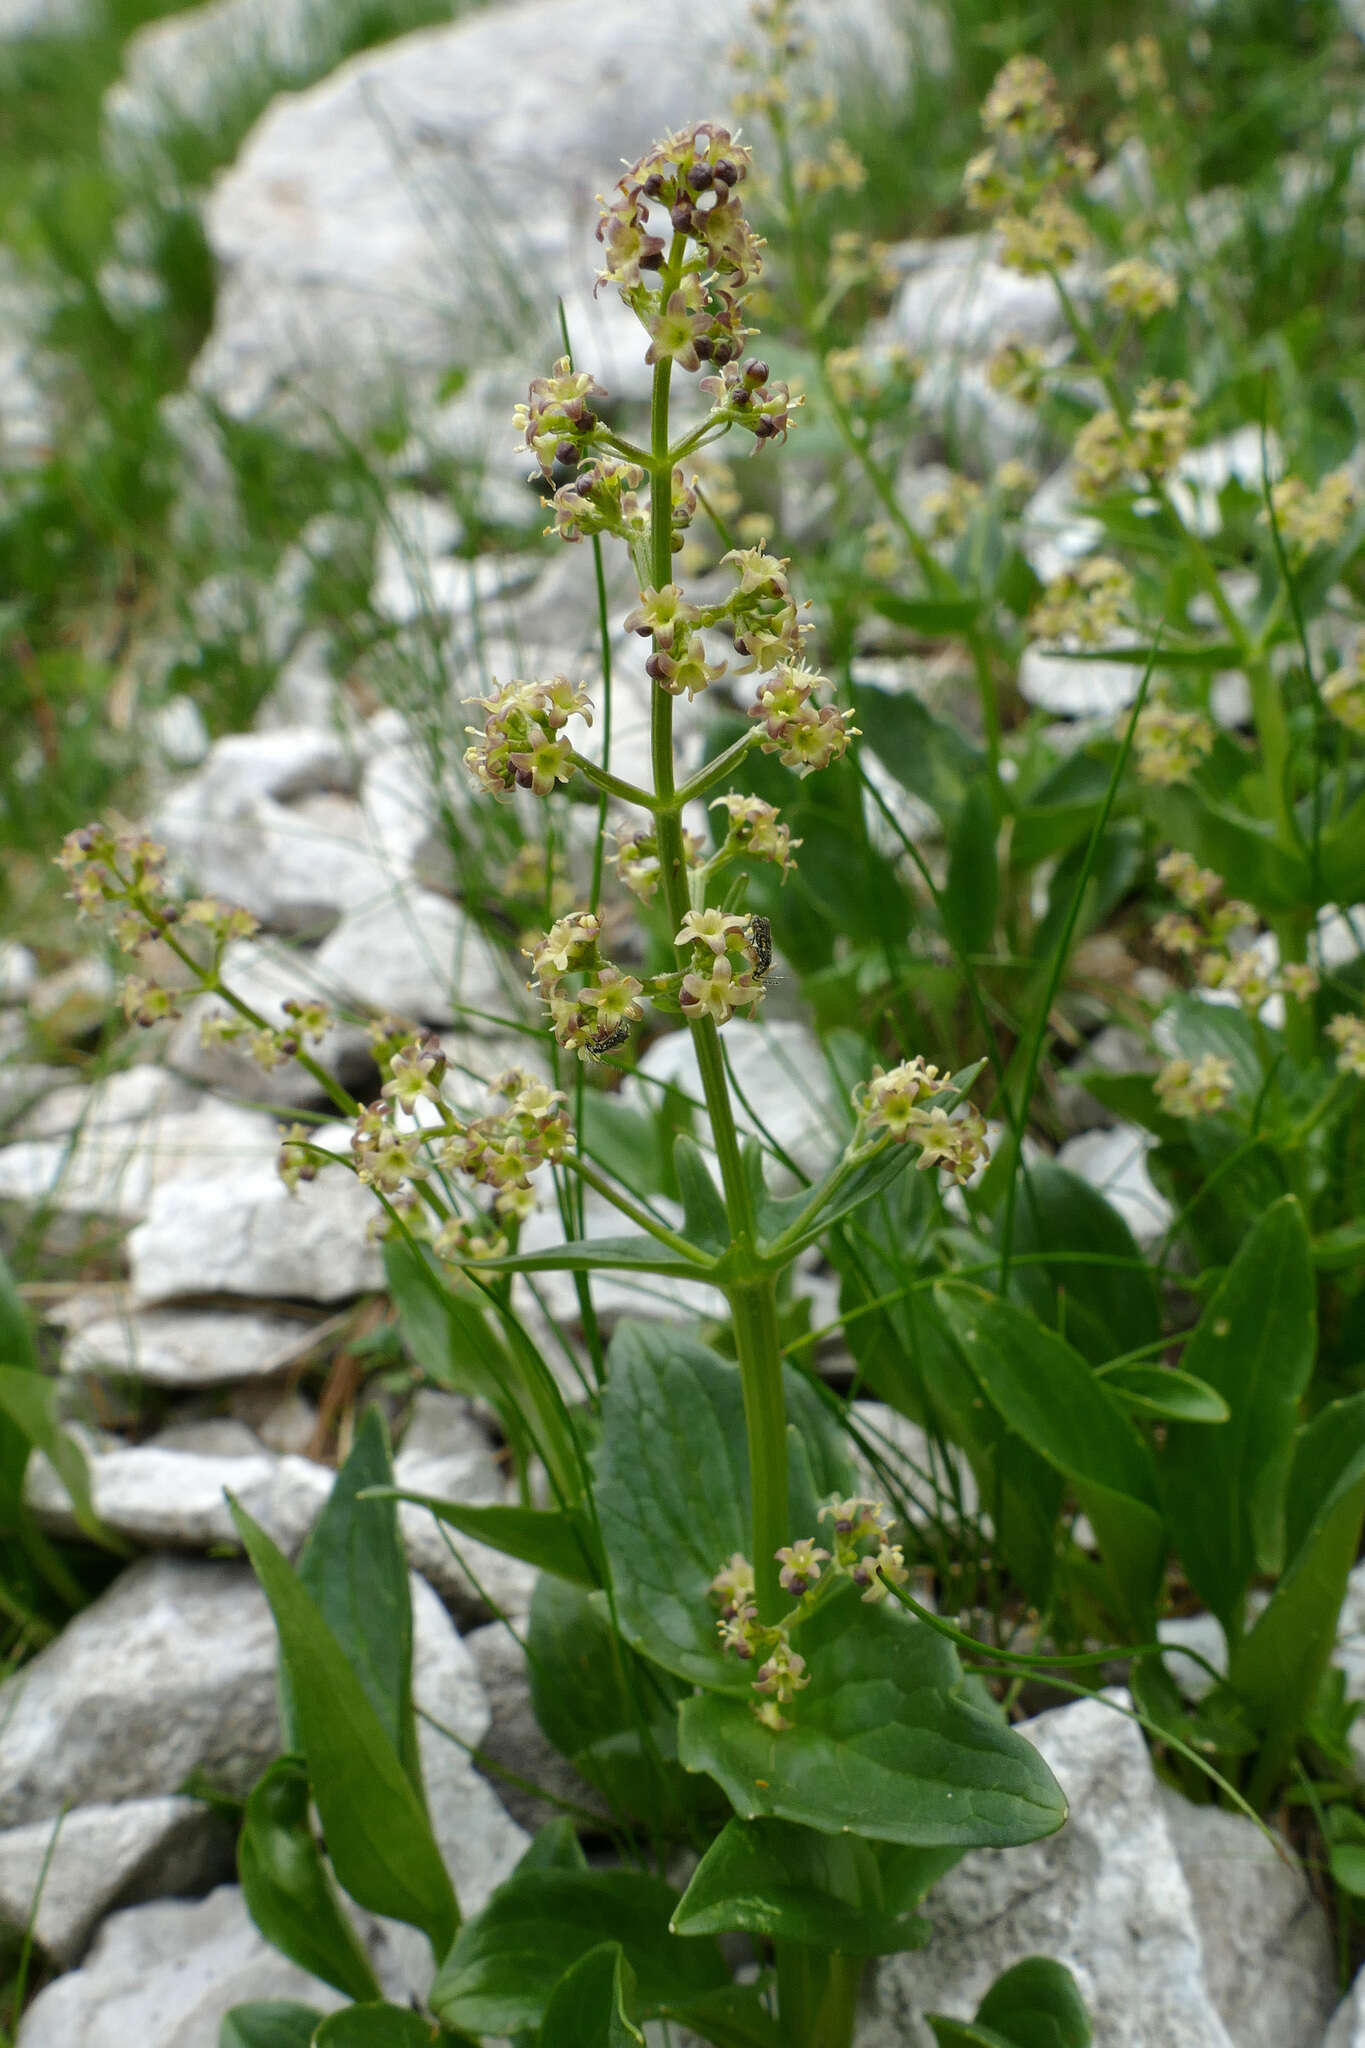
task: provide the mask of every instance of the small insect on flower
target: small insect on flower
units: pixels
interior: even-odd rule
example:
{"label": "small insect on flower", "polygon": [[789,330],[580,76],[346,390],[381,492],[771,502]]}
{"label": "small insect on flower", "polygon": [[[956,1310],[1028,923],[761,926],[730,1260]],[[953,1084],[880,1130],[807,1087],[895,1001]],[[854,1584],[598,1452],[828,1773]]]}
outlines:
{"label": "small insect on flower", "polygon": [[744,919],[744,933],[746,946],[753,962],[753,973],[760,980],[767,976],[774,962],[770,919],[756,913],[751,913]]}

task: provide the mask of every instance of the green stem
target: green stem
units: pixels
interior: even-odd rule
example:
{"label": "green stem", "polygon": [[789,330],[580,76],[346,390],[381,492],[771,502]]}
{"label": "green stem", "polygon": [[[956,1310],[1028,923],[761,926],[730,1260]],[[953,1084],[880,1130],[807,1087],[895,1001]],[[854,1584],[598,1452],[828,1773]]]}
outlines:
{"label": "green stem", "polygon": [[605,795],[613,795],[630,804],[653,811],[657,802],[651,794],[620,778],[571,749],[568,757],[584,778]]}
{"label": "green stem", "polygon": [[[753,1508],[753,1559],[760,1620],[774,1620],[782,1605],[774,1552],[788,1541],[786,1430],[774,1277],[768,1274],[727,1289],[733,1316],[744,1401]],[[731,1251],[743,1258],[755,1245],[755,1218],[737,1136],[717,1026],[710,1017],[689,1021],[730,1225]],[[652,695],[651,750],[656,810],[656,838],[664,900],[675,932],[680,929],[690,907],[685,849],[674,777],[671,694],[657,687]],[[673,538],[672,464],[669,440],[670,358],[655,364],[651,412],[650,573],[656,590],[670,582]],[[677,241],[660,284],[666,298],[676,271]]]}

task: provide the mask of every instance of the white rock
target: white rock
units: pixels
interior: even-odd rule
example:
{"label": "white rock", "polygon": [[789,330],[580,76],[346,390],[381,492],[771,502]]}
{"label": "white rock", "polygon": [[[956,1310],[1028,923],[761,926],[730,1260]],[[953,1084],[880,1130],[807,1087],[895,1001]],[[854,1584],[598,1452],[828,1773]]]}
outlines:
{"label": "white rock", "polygon": [[[414,1400],[412,1413],[395,1459],[395,1482],[405,1490],[468,1505],[496,1504],[509,1498],[488,1439],[465,1400],[431,1389],[421,1389]],[[536,1575],[532,1567],[441,1525],[429,1511],[408,1502],[399,1509],[400,1524],[409,1560],[463,1621],[484,1621],[491,1610],[519,1620],[528,1612]]]}
{"label": "white rock", "polygon": [[566,1801],[598,1812],[607,1820],[610,1811],[598,1793],[584,1781],[541,1731],[532,1708],[526,1652],[520,1640],[500,1622],[493,1622],[467,1633],[463,1640],[476,1663],[492,1717],[480,1750],[493,1766],[499,1766],[537,1788],[536,1793],[498,1779],[500,1797],[517,1820],[533,1831],[553,1818],[559,1809],[551,1801]]}
{"label": "white rock", "polygon": [[65,1137],[78,1131],[92,1133],[137,1123],[172,1112],[193,1112],[201,1098],[182,1078],[160,1066],[144,1064],[116,1071],[89,1085],[71,1080],[45,1094],[14,1126],[14,1137],[23,1139]]}
{"label": "white rock", "polygon": [[36,957],[30,949],[16,940],[0,941],[0,1004],[19,1004],[27,1001],[38,979],[38,965]]}
{"label": "white rock", "polygon": [[[52,1091],[68,1085],[70,1068],[7,1060],[0,1046],[0,1127],[6,1136],[12,1135],[14,1123]],[[22,1034],[22,1025],[17,1015],[0,1013],[0,1028],[14,1020]]]}
{"label": "white rock", "polygon": [[1064,334],[1065,322],[1050,278],[1025,276],[996,261],[994,236],[979,232],[915,245],[903,258],[913,264],[885,324],[887,333],[914,353],[990,356],[1008,339],[1037,345],[1049,343]]}
{"label": "white rock", "polygon": [[62,1347],[61,1368],[65,1374],[118,1376],[180,1390],[195,1390],[272,1377],[309,1351],[317,1341],[317,1326],[297,1318],[204,1310],[158,1310],[99,1316],[71,1333]]}
{"label": "white rock", "polygon": [[[179,1073],[208,1086],[249,1100],[287,1107],[316,1106],[326,1101],[325,1092],[299,1062],[290,1059],[267,1071],[234,1044],[202,1039],[201,1031],[205,1018],[227,1014],[227,1006],[214,996],[204,995],[191,1000],[172,1032],[165,1054],[168,1065]],[[332,993],[321,984],[313,961],[306,955],[256,939],[233,942],[225,951],[221,972],[226,985],[274,1027],[286,1023],[285,1000],[326,998]],[[337,1021],[329,1027],[320,1041],[308,1041],[307,1051],[334,1077],[351,1089],[362,1085],[373,1073],[373,1057],[366,1031],[359,1024]]]}
{"label": "white rock", "polygon": [[[605,1322],[623,1316],[677,1319],[678,1315],[708,1317],[718,1314],[722,1302],[718,1291],[705,1282],[650,1273],[601,1270],[590,1273],[592,1300],[598,1316]],[[580,1313],[573,1273],[567,1270],[552,1270],[533,1275],[536,1301],[543,1314],[556,1326],[576,1323]],[[635,1228],[604,1198],[589,1190],[584,1201],[584,1234],[586,1239],[637,1235]],[[545,1250],[566,1240],[558,1210],[542,1206],[524,1224],[518,1244],[523,1251]],[[654,1198],[652,1204],[661,1222],[677,1232],[683,1227],[679,1205]],[[542,1348],[567,1393],[571,1384],[563,1376],[553,1334],[547,1332]]]}
{"label": "white rock", "polygon": [[1155,1793],[1191,1892],[1204,1961],[1204,1981],[1236,2048],[1317,2048],[1336,2002],[1335,1958],[1327,1918],[1301,1871],[1247,1817],[1208,1805],[1194,1805],[1160,1782]]}
{"label": "white rock", "polygon": [[208,2048],[213,2048],[222,2016],[234,2005],[257,2000],[290,2000],[330,2012],[346,2002],[338,1993],[297,1967],[268,1945],[249,1918],[240,1889],[228,1884],[198,1902],[167,1900],[130,1908],[106,1920],[83,1967],[58,1979],[37,1996],[19,2027],[18,2048]]}
{"label": "white rock", "polygon": [[[1157,1633],[1161,1643],[1172,1645],[1172,1653],[1163,1659],[1164,1668],[1186,1698],[1196,1702],[1207,1696],[1220,1676],[1226,1676],[1228,1657],[1226,1638],[1215,1617],[1206,1612],[1188,1616],[1168,1617],[1158,1622]],[[1179,1654],[1185,1650],[1196,1652],[1197,1657]]]}
{"label": "white rock", "polygon": [[1056,1154],[1057,1164],[1077,1174],[1099,1191],[1128,1225],[1140,1246],[1150,1245],[1160,1238],[1169,1226],[1173,1212],[1165,1197],[1157,1190],[1146,1168],[1146,1154],[1155,1141],[1137,1126],[1121,1124],[1109,1129],[1084,1132],[1065,1141]]}
{"label": "white rock", "polygon": [[[257,1444],[254,1455],[225,1455],[148,1443],[97,1450],[86,1458],[95,1512],[111,1531],[146,1548],[205,1550],[238,1541],[226,1497],[228,1490],[288,1555],[297,1553],[330,1493],[335,1473],[300,1456],[275,1457]],[[45,1458],[38,1454],[29,1462],[24,1500],[44,1529],[66,1537],[79,1529],[66,1490]]]}
{"label": "white rock", "polygon": [[408,887],[343,918],[320,947],[314,964],[322,984],[336,988],[346,1000],[379,1012],[438,1026],[463,1020],[473,1025],[502,1023],[517,1007],[517,977],[509,958],[504,959],[454,904],[431,890]]}
{"label": "white rock", "polygon": [[195,1893],[232,1872],[231,1834],[206,1804],[189,1798],[169,1796],[79,1807],[60,1820],[46,1819],[0,1833],[0,1922],[15,1930],[27,1927],[36,1900],[32,1931],[37,1945],[58,1967],[69,1968],[80,1959],[98,1922],[113,1909],[141,1898]]}
{"label": "white rock", "polygon": [[148,723],[151,742],[166,763],[175,768],[194,767],[201,763],[209,751],[211,740],[203,714],[193,699],[182,693],[172,693],[151,715]]}
{"label": "white rock", "polygon": [[33,36],[47,36],[80,33],[89,20],[90,10],[87,0],[0,0],[0,41],[17,40]]}
{"label": "white rock", "polygon": [[58,971],[42,977],[27,998],[30,1015],[40,1024],[47,1035],[71,1042],[88,1035],[106,1019],[116,999],[117,977],[108,960],[101,954],[85,954]]}
{"label": "white rock", "polygon": [[[1365,2048],[1365,1969],[1357,1974],[1348,1997],[1339,2006],[1320,2048]],[[1365,8],[1361,18],[1365,21]]]}
{"label": "white rock", "polygon": [[[527,0],[361,55],[317,88],[272,106],[209,201],[207,223],[221,278],[215,329],[196,367],[195,382],[240,418],[293,399],[292,422],[313,434],[326,414],[354,426],[400,379],[412,403],[431,393],[452,360],[485,361],[515,335],[518,352],[553,353],[556,293],[586,293],[598,263],[593,195],[607,187],[618,163],[704,110],[720,113],[731,88],[725,58],[736,24],[727,0],[661,0],[643,15],[634,0]],[[917,44],[933,33],[937,18],[874,0],[832,0],[812,15],[819,77],[862,64],[893,99],[908,83]],[[606,294],[594,305],[595,329],[575,337],[575,352],[593,364],[623,310]],[[507,262],[489,259],[489,226],[506,238]]]}
{"label": "white rock", "polygon": [[1104,539],[1104,528],[1098,520],[1080,510],[1075,490],[1074,471],[1068,460],[1039,486],[1022,513],[1019,528],[1020,546],[1036,573],[1045,583],[1072,567],[1081,558],[1095,551]]}
{"label": "white rock", "polygon": [[[1024,650],[1018,668],[1018,689],[1025,700],[1056,716],[1110,718],[1128,707],[1135,699],[1145,670],[1139,665],[1102,660],[1083,654],[1073,656],[1042,648],[1038,643],[1030,643]],[[1125,636],[1114,644],[1131,646],[1131,636]]]}
{"label": "white rock", "polygon": [[274,1631],[266,1604],[248,1568],[234,1563],[152,1557],[133,1564],[40,1655],[0,1688],[0,1823],[9,1828],[49,1817],[66,1805],[115,1802],[169,1794],[197,1769],[239,1791],[248,1787],[278,1747]]}
{"label": "white rock", "polygon": [[[273,1159],[253,1161],[231,1175],[209,1171],[183,1173],[153,1192],[145,1220],[132,1234],[128,1243],[133,1301],[143,1307],[183,1298],[218,1294],[334,1303],[383,1286],[382,1256],[368,1233],[376,1210],[373,1196],[343,1168],[326,1169],[291,1195],[280,1180]],[[315,1142],[339,1151],[347,1138],[340,1127],[318,1126]]]}
{"label": "white rock", "polygon": [[1103,2048],[1234,2048],[1208,1985],[1191,1893],[1157,1795],[1155,1778],[1140,1730],[1099,1698],[1045,1713],[1022,1727],[1057,1775],[1070,1802],[1071,1818],[1059,1835],[1023,1849],[973,1852],[937,1885],[925,1908],[936,1932],[927,1949],[877,1965],[856,2039],[857,2048],[933,2048],[921,2015],[930,2010],[968,2017],[995,1976],[1030,1954],[1050,1955],[1072,1969]]}
{"label": "white rock", "polygon": [[192,1110],[150,1114],[141,1121],[82,1128],[70,1137],[30,1139],[0,1148],[0,1198],[32,1206],[49,1205],[63,1216],[98,1216],[120,1224],[135,1223],[149,1213],[157,1190],[187,1174],[210,1178],[226,1190],[239,1173],[245,1178],[275,1157],[279,1138],[271,1120],[236,1104],[207,1100]]}
{"label": "white rock", "polygon": [[[932,1440],[921,1427],[895,1409],[878,1401],[856,1400],[849,1409],[849,1426],[865,1435],[872,1451],[889,1473],[908,1512],[908,1519],[918,1528],[934,1524],[951,1529],[978,1516],[980,1504],[975,1478],[964,1457],[954,1447]],[[865,1490],[875,1497],[886,1497],[886,1485],[868,1454],[860,1449],[857,1458],[865,1477]]]}

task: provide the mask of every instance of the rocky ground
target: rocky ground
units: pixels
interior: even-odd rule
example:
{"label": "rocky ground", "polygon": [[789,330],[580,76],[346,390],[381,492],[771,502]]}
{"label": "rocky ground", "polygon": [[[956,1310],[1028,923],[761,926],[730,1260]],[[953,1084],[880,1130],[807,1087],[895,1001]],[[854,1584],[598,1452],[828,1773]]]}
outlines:
{"label": "rocky ground", "polygon": [[[327,1498],[326,1428],[299,1385],[354,1303],[383,1284],[368,1195],[341,1171],[287,1194],[276,1174],[277,1110],[318,1106],[308,1077],[201,1046],[198,1005],[139,1063],[86,1087],[22,1057],[24,1007],[55,1029],[99,1013],[110,992],[99,964],[46,979],[15,946],[0,950],[0,1199],[59,1243],[106,1236],[114,1275],[60,1299],[60,1371],[86,1437],[95,1510],[133,1557],[108,1590],[0,1692],[0,1920],[23,1927],[48,1854],[34,1937],[54,1976],[21,2023],[19,2048],[213,2048],[222,2011],[245,1998],[336,1999],[268,1949],[244,1913],[224,1824],[184,1787],[197,1778],[242,1793],[278,1748],[273,1626],[250,1572],[232,1557],[226,1488],[292,1553]],[[206,220],[220,275],[217,319],[188,391],[176,400],[187,519],[239,516],[216,448],[214,410],[298,437],[361,427],[400,382],[419,442],[468,457],[482,515],[530,531],[534,511],[506,423],[511,402],[552,349],[553,298],[562,291],[576,348],[620,397],[642,395],[615,309],[587,293],[593,197],[615,161],[721,99],[733,8],[704,0],[519,0],[397,41],[272,104],[212,193]],[[281,670],[255,730],[208,745],[189,704],[161,732],[170,774],[147,823],[195,885],[247,906],[263,931],[234,950],[230,978],[266,1011],[313,990],[355,1015],[396,1014],[437,1030],[470,1089],[507,1064],[527,998],[518,969],[487,945],[453,890],[443,820],[472,802],[413,718],[355,685],[337,648],[302,628],[300,579],[346,536],[325,521],[253,602]],[[1328,1924],[1302,1878],[1248,1820],[1184,1802],[1156,1781],[1139,1731],[1117,1694],[1049,1711],[1028,1726],[1072,1800],[1064,1833],[1027,1851],[968,1858],[932,1896],[933,1946],[877,1966],[857,2040],[863,2048],[930,2048],[923,2010],[967,2012],[995,1973],[1028,1952],[1054,1954],[1074,1969],[1104,2048],[1365,2048],[1365,1983],[1341,2005]],[[508,1872],[539,1815],[497,1770],[565,1788],[565,1769],[536,1731],[515,1637],[526,1619],[530,1572],[472,1543],[453,1553],[428,1517],[404,1508],[417,1630],[417,1699],[462,1739],[421,1731],[436,1830],[467,1911]],[[461,515],[427,490],[411,447],[394,455],[371,605],[398,643],[434,644],[456,681],[488,669],[571,670],[596,644],[590,578],[526,549],[461,560]],[[1047,344],[1058,331],[1050,293],[999,269],[977,237],[906,247],[889,334],[930,357],[944,394],[1000,454],[1019,452],[1027,426],[986,384],[981,365],[1003,328]],[[215,0],[139,35],[106,110],[111,149],[153,151],[170,95],[191,112],[222,65],[262,34],[317,71],[316,16],[302,1]],[[487,1418],[456,1397],[427,1389],[399,1413],[398,1483],[469,1502],[503,1499],[506,1479]],[[776,1002],[774,1020],[736,1036],[735,1059],[759,1063],[768,1131],[808,1169],[830,1143],[810,1077],[823,1071],[805,1025]],[[1113,1124],[1077,1086],[1062,1161],[1103,1189],[1145,1243],[1170,1221],[1135,1129]],[[883,75],[940,60],[940,23],[879,0],[830,0],[816,11],[822,65],[876,61]],[[1021,682],[1030,700],[1079,729],[1132,695],[1126,671],[1034,657]],[[645,748],[647,708],[634,664],[622,664],[611,765],[628,776]],[[1041,489],[1028,521],[1039,562],[1064,554],[1077,532],[1063,475]],[[423,1988],[422,1961],[406,1931],[374,1921],[364,1929],[387,1989]],[[597,1293],[604,1317],[708,1307],[659,1281],[648,1296],[609,1280]],[[74,1509],[54,1470],[35,1460],[28,1499],[44,1527],[68,1533]],[[360,1023],[338,1025],[320,1055],[349,1085],[369,1071]],[[1365,1576],[1343,1615],[1342,1661],[1365,1699]],[[685,1043],[673,1037],[646,1055],[645,1076],[689,1085]],[[1108,1026],[1076,1062],[1131,1067],[1135,1048]],[[568,1276],[549,1275],[537,1311],[552,1320],[577,1313]],[[802,1275],[818,1325],[836,1308],[826,1275]],[[454,349],[475,366],[456,396],[442,390]],[[23,32],[34,1],[0,10],[0,35]],[[489,222],[504,224],[503,261],[490,260]],[[200,593],[206,610],[240,601],[229,589]]]}

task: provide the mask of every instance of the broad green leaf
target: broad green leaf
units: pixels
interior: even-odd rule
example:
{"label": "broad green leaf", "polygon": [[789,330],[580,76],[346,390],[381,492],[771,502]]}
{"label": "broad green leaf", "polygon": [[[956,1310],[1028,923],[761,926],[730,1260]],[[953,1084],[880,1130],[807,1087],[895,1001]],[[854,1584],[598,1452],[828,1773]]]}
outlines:
{"label": "broad green leaf", "polygon": [[1332,1880],[1342,1890],[1357,1898],[1365,1898],[1365,1844],[1346,1843],[1332,1846],[1329,1857],[1329,1867]]}
{"label": "broad green leaf", "polygon": [[890,693],[871,686],[856,686],[854,692],[855,715],[866,745],[905,788],[928,805],[946,826],[954,818],[968,787],[984,767],[984,756],[953,727],[935,718],[911,692]]}
{"label": "broad green leaf", "polygon": [[1312,877],[1307,859],[1282,847],[1270,822],[1253,817],[1203,793],[1193,782],[1143,790],[1144,805],[1155,823],[1159,837],[1191,855],[1223,878],[1229,896],[1245,899],[1267,913],[1300,908],[1313,900]]}
{"label": "broad green leaf", "polygon": [[1117,1365],[1100,1373],[1106,1387],[1124,1406],[1136,1412],[1201,1425],[1220,1424],[1229,1420],[1230,1409],[1220,1393],[1184,1370],[1139,1363]]}
{"label": "broad green leaf", "polygon": [[969,785],[951,830],[947,876],[940,899],[947,935],[956,953],[965,959],[988,951],[993,938],[999,889],[999,867],[996,850],[997,826],[987,782],[983,775]]}
{"label": "broad green leaf", "polygon": [[673,1157],[685,1218],[683,1234],[702,1251],[715,1256],[721,1256],[729,1246],[731,1234],[728,1216],[723,1199],[712,1177],[700,1148],[688,1134],[681,1133],[675,1138]]}
{"label": "broad green leaf", "polygon": [[1229,1684],[1257,1723],[1273,1739],[1288,1743],[1308,1715],[1332,1653],[1347,1578],[1355,1562],[1365,1510],[1365,1393],[1328,1405],[1297,1437],[1286,1495],[1285,1531],[1286,1565],[1268,1605],[1230,1658]]}
{"label": "broad green leaf", "polygon": [[678,1896],[669,1885],[642,1872],[618,1869],[569,1873],[558,1871],[517,1872],[495,1891],[483,1911],[465,1925],[438,1973],[430,1995],[431,2008],[445,2022],[477,2033],[505,2034],[541,2025],[551,1997],[566,1971],[603,1942],[618,1942],[635,1976],[641,2017],[728,1985],[729,1973],[716,1944],[671,1936],[668,1924]]}
{"label": "broad green leaf", "polygon": [[572,1823],[566,1815],[561,1815],[547,1823],[539,1830],[515,1866],[515,1874],[552,1870],[567,1872],[588,1870],[587,1860]]}
{"label": "broad green leaf", "polygon": [[298,1965],[355,2000],[378,2000],[382,1990],[339,1900],[311,1825],[309,1784],[306,1769],[298,1759],[286,1756],[270,1766],[249,1795],[237,1855],[239,1877],[251,1919],[270,1943]]}
{"label": "broad green leaf", "polygon": [[422,1928],[439,1956],[448,1948],[459,1922],[458,1907],[421,1799],[368,1695],[311,1594],[269,1537],[235,1501],[230,1503],[236,1526],[273,1612],[292,1692],[298,1732],[331,1861],[339,1881],[360,1906]]}
{"label": "broad green leaf", "polygon": [[1026,868],[1069,849],[1088,837],[1108,791],[1114,764],[1114,749],[1112,743],[1099,747],[1086,747],[1066,757],[1033,790],[1015,816],[1009,840],[1009,855],[1012,866]]}
{"label": "broad green leaf", "polygon": [[4,1365],[0,1367],[0,1414],[19,1434],[26,1451],[31,1447],[44,1453],[70,1497],[78,1526],[89,1539],[118,1554],[128,1554],[128,1544],[105,1528],[94,1509],[85,1454],[77,1440],[62,1426],[57,1414],[57,1381],[24,1366]]}
{"label": "broad green leaf", "polygon": [[671,1277],[705,1278],[714,1261],[701,1249],[687,1257],[644,1233],[618,1237],[606,1236],[580,1241],[572,1241],[533,1252],[480,1260],[479,1273],[529,1273],[558,1270],[586,1271],[603,1270],[643,1271]]}
{"label": "broad green leaf", "polygon": [[455,2036],[444,2030],[439,2030],[414,2010],[380,2001],[355,2004],[328,2017],[317,2028],[312,2038],[312,2048],[457,2048],[457,2044],[470,2041],[468,2036]]}
{"label": "broad green leaf", "polygon": [[[688,1681],[738,1692],[747,1692],[748,1679],[736,1660],[722,1658],[716,1638],[717,1611],[708,1587],[736,1550],[747,1554],[751,1545],[750,1486],[742,1391],[738,1370],[694,1339],[665,1325],[626,1322],[619,1325],[611,1344],[597,1464],[597,1508],[625,1639],[654,1662]],[[834,1430],[818,1398],[791,1372],[784,1375],[789,1425],[791,1524],[793,1532],[815,1531],[821,1498],[852,1483]]]}
{"label": "broad green leaf", "polygon": [[731,1820],[705,1853],[673,1918],[674,1931],[687,1936],[736,1931],[859,1955],[889,1954],[924,1945],[929,1924],[911,1910],[935,1881],[959,1859],[958,1849],[928,1850],[871,1842],[853,1835],[826,1835],[779,1820]]}
{"label": "broad green leaf", "polygon": [[[1128,1225],[1092,1185],[1050,1161],[1022,1170],[1014,1239],[1015,1252],[1042,1256],[1042,1268],[1060,1300],[1068,1340],[1094,1363],[1150,1343],[1160,1334],[1159,1302],[1154,1274],[1142,1257]],[[1074,1262],[1047,1254],[1084,1255]]]}
{"label": "broad green leaf", "polygon": [[1151,1610],[1165,1550],[1151,1456],[1121,1408],[1077,1351],[1012,1303],[958,1283],[937,1287],[936,1296],[982,1392],[1009,1427],[1071,1482],[1097,1533],[1116,1599],[1127,1621],[1142,1633],[1150,1633]]}
{"label": "broad green leaf", "polygon": [[657,1833],[676,1835],[687,1831],[689,1810],[696,1806],[695,1785],[676,1763],[676,1701],[683,1688],[614,1637],[603,1603],[548,1575],[537,1581],[526,1634],[531,1703],[542,1731],[607,1801],[614,1816],[644,1823]]}
{"label": "broad green leaf", "polygon": [[790,2037],[767,2010],[761,1985],[728,1983],[698,1995],[659,2004],[658,2018],[670,2021],[717,2048],[789,2048]]}
{"label": "broad green leaf", "polygon": [[1065,1797],[1038,1753],[968,1694],[954,1650],[944,1638],[889,1603],[868,1606],[850,1586],[831,1595],[802,1623],[793,1640],[807,1663],[811,1679],[790,1710],[793,1726],[775,1733],[760,1725],[747,1700],[710,1692],[683,1702],[678,1745],[684,1766],[714,1775],[743,1819],[774,1816],[830,1833],[843,1832],[923,1848],[1015,1845],[1052,1834],[1066,1819]]}
{"label": "broad green leaf", "polygon": [[218,2037],[218,2048],[310,2048],[315,2030],[323,2016],[314,2009],[292,2001],[260,2001],[231,2008],[221,2020]]}
{"label": "broad green leaf", "polygon": [[463,1535],[581,1586],[597,1586],[601,1581],[601,1571],[593,1564],[593,1537],[587,1519],[576,1511],[530,1509],[511,1504],[466,1505],[399,1488],[384,1488],[368,1492],[366,1498],[387,1498],[420,1506]]}
{"label": "broad green leaf", "polygon": [[1174,1053],[1195,1062],[1209,1054],[1224,1059],[1231,1068],[1233,1085],[1232,1103],[1249,1114],[1262,1093],[1265,1075],[1261,1047],[1255,1024],[1238,1008],[1225,1004],[1214,1004],[1183,994],[1165,1006],[1156,1024],[1162,1043],[1171,1045]]}
{"label": "broad green leaf", "polygon": [[999,1977],[979,2005],[974,2020],[969,2023],[937,2015],[926,2015],[941,2048],[1091,2048],[1092,2032],[1089,2019],[1070,1971],[1051,1958],[1027,1958]]}
{"label": "broad green leaf", "polygon": [[537,2048],[644,2048],[645,2037],[629,2017],[628,2000],[633,1987],[633,1973],[618,1942],[606,1942],[586,1954],[565,1973],[548,2000]]}
{"label": "broad green leaf", "polygon": [[919,598],[909,597],[888,587],[870,585],[865,594],[875,609],[893,622],[934,638],[968,631],[980,615],[982,602],[976,596]]}
{"label": "broad green leaf", "polygon": [[438,1276],[423,1249],[396,1238],[387,1241],[383,1250],[387,1289],[397,1311],[403,1340],[427,1379],[439,1387],[490,1400],[502,1417],[509,1408],[505,1390],[514,1370],[505,1346],[489,1323],[485,1299],[463,1284]]}
{"label": "broad green leaf", "polygon": [[1208,1304],[1182,1355],[1182,1368],[1220,1394],[1230,1410],[1230,1421],[1216,1431],[1176,1422],[1169,1426],[1159,1462],[1167,1524],[1191,1584],[1235,1639],[1240,1632],[1242,1599],[1256,1569],[1277,1570],[1283,1554],[1283,1503],[1299,1402],[1312,1370],[1315,1342],[1315,1291],[1305,1222],[1295,1198],[1285,1197],[1269,1208],[1249,1234]]}
{"label": "broad green leaf", "polygon": [[[388,1435],[381,1411],[373,1406],[363,1413],[350,1450],[298,1561],[298,1576],[345,1656],[421,1798],[422,1782],[411,1693],[412,1615],[407,1562],[398,1527]],[[285,1685],[291,1726],[295,1717],[291,1675]]]}

